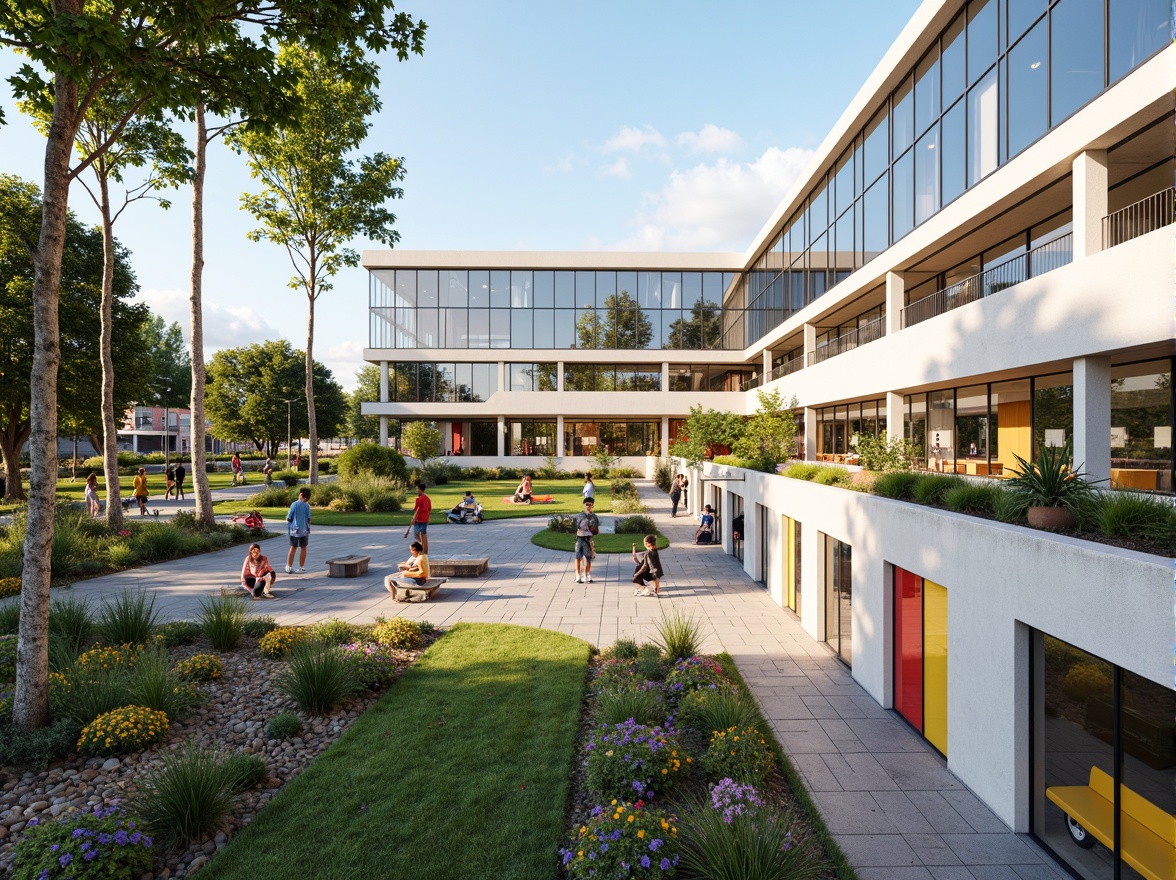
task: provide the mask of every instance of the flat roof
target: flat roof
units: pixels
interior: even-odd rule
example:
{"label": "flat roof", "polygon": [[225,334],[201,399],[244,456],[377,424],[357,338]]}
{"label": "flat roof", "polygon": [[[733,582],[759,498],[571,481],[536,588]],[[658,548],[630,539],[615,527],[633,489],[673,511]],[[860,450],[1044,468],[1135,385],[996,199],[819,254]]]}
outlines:
{"label": "flat roof", "polygon": [[451,268],[480,269],[645,270],[705,270],[738,272],[744,269],[745,259],[742,253],[579,251],[488,251],[383,249],[363,251],[361,265],[367,269],[447,269]]}

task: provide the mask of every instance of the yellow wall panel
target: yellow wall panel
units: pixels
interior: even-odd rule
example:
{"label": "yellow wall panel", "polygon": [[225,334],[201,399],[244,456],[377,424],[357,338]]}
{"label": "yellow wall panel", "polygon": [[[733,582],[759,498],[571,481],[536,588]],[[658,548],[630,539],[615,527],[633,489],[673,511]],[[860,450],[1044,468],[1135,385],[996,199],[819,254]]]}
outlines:
{"label": "yellow wall panel", "polygon": [[795,610],[796,606],[795,587],[795,520],[785,516],[786,528],[785,540],[786,552],[786,569],[785,573],[786,593],[786,603],[788,608]]}
{"label": "yellow wall panel", "polygon": [[942,754],[947,755],[947,702],[948,698],[947,679],[948,647],[947,611],[948,597],[946,587],[924,579],[924,735]]}
{"label": "yellow wall panel", "polygon": [[1031,405],[1030,400],[1001,402],[997,406],[997,452],[995,459],[1004,465],[1006,473],[1018,464],[1013,454],[1019,455],[1026,460],[1032,460]]}

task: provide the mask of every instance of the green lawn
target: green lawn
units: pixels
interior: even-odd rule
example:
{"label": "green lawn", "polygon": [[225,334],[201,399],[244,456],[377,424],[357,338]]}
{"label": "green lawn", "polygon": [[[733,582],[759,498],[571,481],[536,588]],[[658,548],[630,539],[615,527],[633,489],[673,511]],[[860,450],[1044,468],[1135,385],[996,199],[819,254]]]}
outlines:
{"label": "green lawn", "polygon": [[[468,489],[484,507],[484,518],[488,520],[535,516],[548,517],[558,513],[575,513],[582,510],[582,480],[533,480],[533,489],[536,496],[553,495],[553,503],[519,505],[502,503],[502,498],[512,495],[518,484],[518,480],[467,480],[429,487],[427,493],[432,501],[431,523],[444,523],[447,512],[461,501]],[[313,509],[312,521],[318,525],[361,526],[386,525],[407,525],[411,517],[414,492],[405,499],[405,510],[395,513],[338,512],[320,508]],[[611,511],[610,480],[597,481],[596,512],[602,514]],[[247,499],[216,503],[214,510],[218,514],[231,514],[255,509]],[[260,508],[263,518],[284,520],[287,508]]]}
{"label": "green lawn", "polygon": [[[644,535],[630,534],[600,534],[595,537],[594,544],[597,553],[632,553],[634,543],[638,552],[643,552]],[[575,548],[576,535],[555,532],[545,529],[535,533],[531,539],[532,544],[552,550],[573,552]],[[657,533],[657,548],[661,550],[669,546],[669,541],[664,535]]]}
{"label": "green lawn", "polygon": [[508,625],[460,624],[436,643],[341,738],[289,785],[199,873],[205,880],[277,878],[412,878],[416,880],[507,878],[552,880],[556,874],[590,648],[581,640],[549,631]]}
{"label": "green lawn", "polygon": [[[58,481],[56,489],[57,499],[64,501],[76,501],[80,502],[84,500],[85,481],[88,472],[79,468],[77,480],[72,482],[67,478]],[[166,488],[166,479],[163,473],[147,473],[148,488],[152,498],[162,498]],[[212,490],[227,488],[231,485],[232,474],[228,472],[222,473],[208,474],[209,485]],[[119,483],[121,497],[129,497],[133,488],[134,476],[120,476]],[[105,500],[106,486],[102,471],[96,471],[98,481],[99,497]],[[184,486],[186,494],[191,495],[194,490],[191,472],[185,477]],[[261,482],[262,477],[258,477],[254,482]]]}

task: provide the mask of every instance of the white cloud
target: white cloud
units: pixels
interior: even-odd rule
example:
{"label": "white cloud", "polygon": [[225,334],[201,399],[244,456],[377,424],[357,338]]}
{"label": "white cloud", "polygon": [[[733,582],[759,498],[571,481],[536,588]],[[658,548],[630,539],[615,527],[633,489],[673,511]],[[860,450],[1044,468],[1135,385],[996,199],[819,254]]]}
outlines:
{"label": "white cloud", "polygon": [[627,157],[622,156],[612,163],[601,167],[601,172],[604,176],[613,177],[620,179],[629,179],[631,174]]}
{"label": "white cloud", "polygon": [[736,132],[708,123],[698,132],[683,132],[677,135],[676,142],[681,146],[686,147],[695,153],[727,153],[735,151],[742,146],[742,140]]}
{"label": "white cloud", "polygon": [[661,190],[643,195],[643,205],[629,221],[635,232],[613,247],[618,250],[701,250],[742,251],[747,247],[811,158],[812,151],[799,148],[780,149],[772,147],[751,163],[737,163],[721,158],[711,164],[703,163],[683,171],[674,170]]}
{"label": "white cloud", "polygon": [[554,163],[543,166],[544,171],[550,173],[568,173],[574,170],[574,164],[572,155],[567,155]]}
{"label": "white cloud", "polygon": [[[202,304],[203,316],[202,324],[205,354],[206,358],[219,349],[238,347],[284,336],[268,322],[262,314],[247,306],[224,306],[205,298]],[[183,330],[185,339],[190,340],[189,296],[187,292],[174,290],[143,289],[137,298],[146,303],[154,313],[161,316],[168,325],[177,321]]]}
{"label": "white cloud", "polygon": [[625,125],[620,128],[617,133],[603,144],[602,149],[606,152],[637,152],[648,146],[663,148],[666,146],[666,141],[662,134],[648,124],[640,129]]}
{"label": "white cloud", "polygon": [[364,346],[362,342],[356,341],[348,341],[327,349],[315,359],[325,364],[332,372],[336,381],[347,391],[353,390],[356,385],[356,374],[359,369],[366,364],[362,356]]}

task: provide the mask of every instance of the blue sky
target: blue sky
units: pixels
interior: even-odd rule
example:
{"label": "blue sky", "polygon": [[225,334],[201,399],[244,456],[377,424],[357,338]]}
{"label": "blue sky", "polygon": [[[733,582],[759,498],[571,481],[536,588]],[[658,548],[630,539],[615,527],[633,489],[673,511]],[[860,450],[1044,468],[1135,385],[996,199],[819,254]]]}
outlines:
{"label": "blue sky", "polygon": [[[405,159],[404,199],[394,204],[403,249],[664,250],[743,251],[919,4],[915,0],[743,3],[598,2],[590,4],[406,0],[397,7],[429,22],[425,54],[405,62],[383,60],[382,107],[364,152],[383,151]],[[305,345],[306,297],[286,286],[292,270],[282,249],[244,237],[254,224],[239,206],[240,193],[255,187],[241,158],[219,145],[211,149],[206,201],[205,334],[207,351],[280,337]],[[148,202],[132,206],[117,223],[116,236],[130,249],[145,301],[168,320],[186,325],[190,246],[190,197],[180,190],[166,213]],[[349,389],[366,340],[366,273],[359,268],[342,272],[316,309],[315,356]],[[7,86],[0,92],[10,123],[0,128],[0,170],[40,183],[44,141],[15,109]],[[73,186],[70,205],[85,222],[96,222],[97,214],[81,186]],[[9,51],[0,49],[0,79],[6,79],[21,61]]]}

